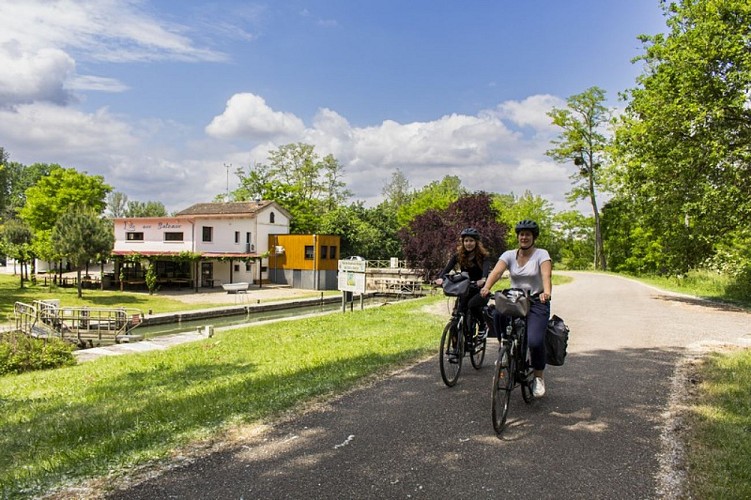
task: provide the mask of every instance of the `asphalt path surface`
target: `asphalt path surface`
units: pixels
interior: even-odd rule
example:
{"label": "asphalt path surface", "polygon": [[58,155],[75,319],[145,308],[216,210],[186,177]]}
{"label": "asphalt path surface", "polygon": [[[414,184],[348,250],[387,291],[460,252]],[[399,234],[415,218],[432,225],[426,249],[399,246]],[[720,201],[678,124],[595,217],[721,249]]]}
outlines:
{"label": "asphalt path surface", "polygon": [[628,279],[592,273],[564,273],[575,277],[573,282],[553,289],[552,312],[564,318],[572,331],[565,366],[546,368],[547,395],[527,406],[518,390],[513,393],[507,428],[499,438],[493,431],[490,415],[490,390],[496,342],[491,340],[483,369],[476,371],[466,359],[458,385],[448,389],[441,380],[436,355],[388,377],[352,391],[296,418],[274,425],[226,449],[190,461],[130,487],[110,493],[109,498],[136,499],[170,498],[193,499],[313,498],[317,499],[446,498],[598,498],[639,499],[675,497],[675,490],[666,487],[666,458],[670,444],[670,404],[678,365],[685,356],[708,342],[751,342],[751,314],[680,295],[660,291]]}

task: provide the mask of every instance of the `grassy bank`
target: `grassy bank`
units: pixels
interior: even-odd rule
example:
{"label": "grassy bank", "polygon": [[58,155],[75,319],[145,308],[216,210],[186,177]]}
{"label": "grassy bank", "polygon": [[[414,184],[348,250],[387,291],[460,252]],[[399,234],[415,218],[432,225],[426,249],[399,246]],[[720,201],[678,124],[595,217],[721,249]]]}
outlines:
{"label": "grassy bank", "polygon": [[717,273],[705,270],[697,270],[678,276],[641,276],[635,278],[663,289],[679,292],[703,298],[736,305],[751,309],[751,294],[744,292],[748,287],[739,286],[737,280]]}
{"label": "grassy bank", "polygon": [[688,414],[686,419],[687,427],[683,441],[687,452],[688,478],[690,498],[701,498],[746,499],[751,498],[751,349],[712,354],[705,359],[694,375],[699,382],[696,393],[689,402]]}
{"label": "grassy bank", "polygon": [[435,351],[444,318],[422,312],[420,307],[439,298],[427,298],[343,315],[338,314],[251,327],[218,333],[215,337],[160,352],[106,358],[58,370],[3,377],[0,386],[0,496],[32,496],[71,480],[100,475],[166,457],[176,448],[220,432],[235,424],[262,421],[314,397],[339,392],[366,377]]}

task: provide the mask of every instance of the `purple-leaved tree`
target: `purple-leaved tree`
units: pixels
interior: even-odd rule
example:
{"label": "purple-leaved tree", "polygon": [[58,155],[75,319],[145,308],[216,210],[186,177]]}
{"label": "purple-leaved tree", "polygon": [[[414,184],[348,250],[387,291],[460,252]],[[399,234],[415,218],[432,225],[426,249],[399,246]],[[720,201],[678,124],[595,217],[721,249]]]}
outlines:
{"label": "purple-leaved tree", "polygon": [[407,227],[401,229],[398,236],[401,242],[404,258],[412,268],[423,269],[425,280],[433,279],[443,268],[456,249],[462,229],[473,226],[481,233],[483,245],[491,252],[489,257],[494,262],[506,247],[505,241],[508,229],[506,225],[497,221],[497,213],[492,209],[492,197],[486,192],[476,192],[459,198],[444,210],[431,209],[414,218]]}

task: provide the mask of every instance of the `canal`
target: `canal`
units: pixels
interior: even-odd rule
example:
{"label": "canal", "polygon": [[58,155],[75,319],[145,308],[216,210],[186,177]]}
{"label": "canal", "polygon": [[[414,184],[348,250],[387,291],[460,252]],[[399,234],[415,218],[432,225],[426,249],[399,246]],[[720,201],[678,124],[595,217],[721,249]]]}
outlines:
{"label": "canal", "polygon": [[[144,318],[143,324],[132,332],[141,335],[146,339],[164,335],[202,330],[207,326],[211,326],[215,329],[222,327],[248,325],[264,321],[302,316],[306,315],[342,311],[342,303],[341,298],[331,298],[327,300],[303,300],[285,303],[268,304],[264,306],[232,307],[224,309],[219,308],[205,311],[198,311],[175,314],[166,314]],[[369,294],[363,298],[363,307],[370,306],[409,299],[379,294]],[[344,305],[347,311],[360,309],[361,305],[358,297],[354,302],[349,302]]]}

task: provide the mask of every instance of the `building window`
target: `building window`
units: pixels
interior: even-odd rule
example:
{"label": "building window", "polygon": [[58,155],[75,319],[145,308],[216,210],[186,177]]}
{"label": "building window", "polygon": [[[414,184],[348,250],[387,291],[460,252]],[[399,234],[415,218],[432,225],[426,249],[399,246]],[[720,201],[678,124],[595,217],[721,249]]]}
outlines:
{"label": "building window", "polygon": [[247,272],[251,271],[251,263],[247,262],[245,264],[245,271]]}
{"label": "building window", "polygon": [[127,240],[130,241],[142,241],[144,240],[144,236],[143,232],[128,232],[127,235]]}
{"label": "building window", "polygon": [[203,226],[202,229],[202,241],[205,242],[212,242],[213,231],[213,227],[209,226]]}
{"label": "building window", "polygon": [[183,241],[183,232],[165,232],[164,235],[164,241]]}
{"label": "building window", "polygon": [[240,240],[240,233],[239,231],[235,231],[234,236],[235,240],[235,244],[239,244]]}
{"label": "building window", "polygon": [[332,260],[337,258],[337,247],[335,246],[330,246],[329,249],[329,258],[332,259]]}
{"label": "building window", "polygon": [[305,246],[305,257],[304,255],[305,260],[310,260],[314,259],[314,246]]}
{"label": "building window", "polygon": [[239,272],[240,270],[240,265],[238,264],[234,264],[233,267],[234,272]]}
{"label": "building window", "polygon": [[274,212],[270,212],[269,221],[270,223],[274,223],[275,221],[275,214]]}
{"label": "building window", "polygon": [[321,246],[320,251],[320,257],[323,261],[323,259],[327,259],[327,251],[328,247],[326,246]]}

